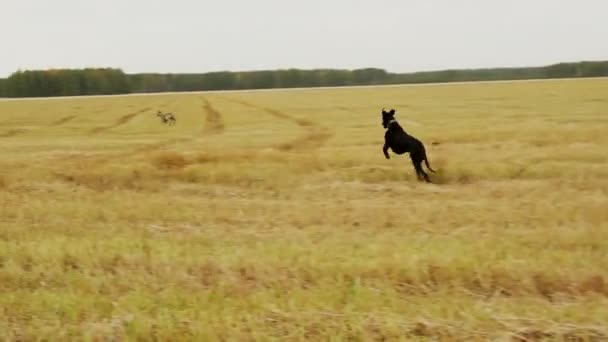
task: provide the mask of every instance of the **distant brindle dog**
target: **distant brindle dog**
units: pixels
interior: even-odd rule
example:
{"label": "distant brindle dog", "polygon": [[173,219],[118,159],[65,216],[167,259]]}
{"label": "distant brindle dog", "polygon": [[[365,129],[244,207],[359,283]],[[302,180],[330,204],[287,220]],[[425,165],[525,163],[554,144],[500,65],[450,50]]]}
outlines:
{"label": "distant brindle dog", "polygon": [[158,111],[156,115],[161,118],[162,123],[171,125],[175,124],[176,120],[175,116],[171,113],[163,113],[160,111]]}
{"label": "distant brindle dog", "polygon": [[382,113],[382,126],[386,129],[385,136],[385,142],[383,148],[383,152],[387,160],[390,159],[388,152],[389,147],[394,153],[400,155],[404,153],[409,153],[417,175],[418,179],[424,178],[425,182],[431,182],[428,176],[423,170],[421,165],[423,160],[425,162],[426,166],[431,172],[435,172],[430,166],[428,161],[423,143],[414,137],[406,133],[396,120],[395,120],[394,116],[396,110],[392,109],[387,113],[383,108]]}

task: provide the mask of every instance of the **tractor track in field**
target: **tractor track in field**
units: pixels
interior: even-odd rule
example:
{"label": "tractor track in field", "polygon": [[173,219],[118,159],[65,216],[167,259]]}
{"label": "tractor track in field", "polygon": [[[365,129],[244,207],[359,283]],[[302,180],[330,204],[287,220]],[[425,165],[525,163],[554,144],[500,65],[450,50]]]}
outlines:
{"label": "tractor track in field", "polygon": [[205,117],[203,132],[206,135],[220,134],[225,130],[225,126],[222,114],[214,108],[210,102],[204,97],[200,97],[203,102],[203,110]]}
{"label": "tractor track in field", "polygon": [[[20,128],[13,128],[15,129],[10,129],[5,132],[0,134],[0,138],[7,138],[17,136],[25,133],[31,131],[30,129]],[[68,122],[72,120],[77,117],[74,115],[70,116],[67,116],[59,119],[47,125],[46,127],[54,127],[59,126]],[[43,127],[38,127],[33,130],[37,130],[39,129]]]}
{"label": "tractor track in field", "polygon": [[1,134],[0,133],[0,138],[7,138],[12,137],[23,134],[29,131],[28,129],[18,128],[14,128],[16,129],[11,129]]}
{"label": "tractor track in field", "polygon": [[189,142],[196,139],[192,137],[185,137],[183,138],[175,138],[162,141],[154,143],[149,143],[133,149],[125,153],[124,156],[129,156],[156,151],[175,144]]}
{"label": "tractor track in field", "polygon": [[290,115],[277,109],[259,106],[245,101],[224,98],[225,100],[255,109],[260,110],[278,119],[279,119],[291,122],[300,127],[305,131],[302,135],[298,136],[293,139],[286,142],[273,145],[274,148],[284,151],[304,151],[315,150],[323,146],[328,139],[331,138],[332,134],[328,129],[311,120],[299,118]]}
{"label": "tractor track in field", "polygon": [[76,115],[73,115],[69,116],[63,117],[55,121],[48,125],[48,127],[53,127],[60,126],[71,121],[77,117]]}
{"label": "tractor track in field", "polygon": [[117,119],[116,122],[110,125],[96,127],[90,130],[88,134],[93,135],[118,127],[126,124],[132,120],[136,117],[142,114],[151,110],[151,108],[147,107],[137,111],[124,115]]}

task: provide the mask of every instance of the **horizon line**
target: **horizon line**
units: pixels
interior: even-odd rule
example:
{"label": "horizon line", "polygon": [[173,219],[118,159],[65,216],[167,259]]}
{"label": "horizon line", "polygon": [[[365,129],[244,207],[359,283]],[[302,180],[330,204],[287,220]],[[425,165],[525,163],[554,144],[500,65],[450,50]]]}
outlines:
{"label": "horizon line", "polygon": [[519,69],[540,68],[563,64],[594,63],[608,62],[608,59],[599,59],[597,60],[585,59],[574,61],[565,61],[550,63],[522,66],[507,66],[481,67],[458,67],[438,69],[422,69],[415,71],[409,71],[403,72],[391,71],[385,68],[373,66],[350,68],[326,67],[299,68],[297,67],[281,67],[272,69],[268,68],[256,69],[228,69],[208,71],[176,72],[158,72],[154,71],[138,72],[129,72],[120,67],[102,66],[93,66],[76,68],[66,67],[57,67],[34,69],[18,69],[3,77],[0,77],[0,79],[7,79],[13,74],[18,72],[31,71],[73,70],[98,69],[116,69],[121,70],[124,74],[129,75],[155,74],[166,75],[189,75],[193,74],[198,75],[204,74],[228,72],[229,73],[241,73],[271,71],[294,70],[308,71],[319,70],[345,70],[349,71],[367,69],[375,69],[382,70],[388,73],[402,75],[406,74],[427,73],[447,71],[467,71],[499,69]]}
{"label": "horizon line", "polygon": [[384,84],[374,85],[331,86],[307,87],[281,88],[262,88],[244,89],[222,90],[206,90],[184,91],[150,92],[136,92],[120,94],[98,95],[80,95],[60,96],[38,97],[0,97],[0,102],[5,101],[53,100],[98,98],[119,97],[152,96],[175,95],[222,93],[247,93],[281,91],[285,92],[298,91],[334,90],[345,89],[385,88],[392,87],[425,87],[458,85],[483,84],[508,83],[524,83],[541,82],[564,81],[595,80],[608,80],[608,76],[598,76],[594,77],[574,77],[552,78],[536,78],[505,80],[460,81],[446,82],[419,83]]}

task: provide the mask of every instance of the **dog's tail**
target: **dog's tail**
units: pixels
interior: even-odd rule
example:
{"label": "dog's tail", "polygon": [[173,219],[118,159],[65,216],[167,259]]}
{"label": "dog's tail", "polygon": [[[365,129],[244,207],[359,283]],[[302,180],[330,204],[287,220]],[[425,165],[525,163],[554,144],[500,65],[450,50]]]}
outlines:
{"label": "dog's tail", "polygon": [[437,172],[430,167],[426,153],[425,151],[424,155],[424,159],[426,167],[432,172],[434,173]]}

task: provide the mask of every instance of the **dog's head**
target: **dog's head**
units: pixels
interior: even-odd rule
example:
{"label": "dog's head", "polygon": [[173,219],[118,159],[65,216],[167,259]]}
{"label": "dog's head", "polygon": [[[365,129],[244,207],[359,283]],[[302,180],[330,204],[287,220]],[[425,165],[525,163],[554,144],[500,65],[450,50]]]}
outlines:
{"label": "dog's head", "polygon": [[388,128],[389,125],[392,120],[394,120],[394,117],[395,111],[396,110],[392,109],[389,111],[388,112],[383,109],[382,110],[382,125],[384,128]]}

